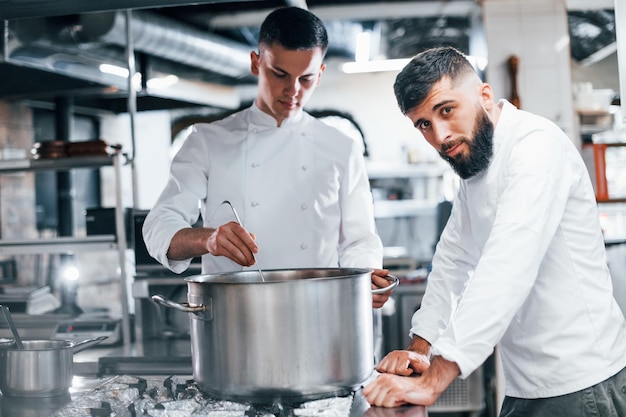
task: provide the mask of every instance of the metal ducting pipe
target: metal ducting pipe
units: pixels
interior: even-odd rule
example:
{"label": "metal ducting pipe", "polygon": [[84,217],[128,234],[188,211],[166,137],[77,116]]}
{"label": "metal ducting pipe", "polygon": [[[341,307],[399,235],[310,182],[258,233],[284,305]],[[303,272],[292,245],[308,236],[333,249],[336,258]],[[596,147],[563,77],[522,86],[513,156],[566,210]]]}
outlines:
{"label": "metal ducting pipe", "polygon": [[[135,50],[183,64],[208,70],[235,78],[242,78],[250,74],[250,47],[223,37],[191,27],[161,16],[147,12],[134,11],[132,21],[132,32]],[[105,43],[126,47],[126,24],[124,12],[107,12],[81,15],[79,19],[79,24],[75,26],[75,37],[81,42],[92,42]]]}

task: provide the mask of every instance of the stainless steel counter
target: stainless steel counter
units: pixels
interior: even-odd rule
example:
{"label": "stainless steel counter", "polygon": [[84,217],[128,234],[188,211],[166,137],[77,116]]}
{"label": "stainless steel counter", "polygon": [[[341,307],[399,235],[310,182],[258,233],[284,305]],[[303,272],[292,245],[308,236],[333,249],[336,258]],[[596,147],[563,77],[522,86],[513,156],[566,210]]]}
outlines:
{"label": "stainless steel counter", "polygon": [[104,347],[96,347],[77,353],[74,357],[74,374],[87,377],[120,375],[124,374],[147,375],[161,375],[192,374],[191,351],[190,339],[153,339],[143,342],[127,345]]}

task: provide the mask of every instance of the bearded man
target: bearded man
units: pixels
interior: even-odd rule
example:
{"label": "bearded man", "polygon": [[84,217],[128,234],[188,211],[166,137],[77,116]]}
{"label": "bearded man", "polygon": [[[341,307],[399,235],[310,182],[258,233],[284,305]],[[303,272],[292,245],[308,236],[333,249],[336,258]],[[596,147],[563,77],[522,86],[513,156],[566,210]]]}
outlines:
{"label": "bearded man", "polygon": [[401,111],[461,177],[460,187],[448,222],[437,245],[421,307],[412,317],[411,342],[407,349],[389,353],[376,367],[381,374],[362,391],[371,404],[392,407],[407,403],[430,406],[457,376],[467,377],[485,361],[498,345],[507,387],[500,417],[559,417],[626,416],[626,322],[614,297],[593,186],[579,151],[557,125],[546,119],[518,109],[504,99],[495,103],[491,86],[481,80],[465,56],[455,48],[443,47],[420,52],[399,74],[393,87]]}

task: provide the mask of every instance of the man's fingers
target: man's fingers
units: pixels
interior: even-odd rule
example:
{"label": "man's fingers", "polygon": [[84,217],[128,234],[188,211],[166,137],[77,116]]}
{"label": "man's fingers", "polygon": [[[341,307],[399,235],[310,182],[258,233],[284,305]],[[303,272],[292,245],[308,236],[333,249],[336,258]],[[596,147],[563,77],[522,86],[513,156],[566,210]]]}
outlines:
{"label": "man's fingers", "polygon": [[389,353],[382,359],[376,368],[378,372],[408,376],[414,373],[413,369],[410,365],[410,361],[408,357],[410,352],[406,351],[397,350]]}
{"label": "man's fingers", "polygon": [[218,228],[215,239],[216,249],[213,254],[217,256],[225,256],[243,266],[250,266],[254,264],[254,260],[253,251],[259,250],[248,232],[236,222],[231,222]]}
{"label": "man's fingers", "polygon": [[410,367],[416,372],[421,374],[427,370],[430,366],[430,359],[425,355],[414,352],[409,351],[408,359]]}
{"label": "man's fingers", "polygon": [[370,404],[382,407],[397,407],[406,403],[402,398],[402,390],[398,390],[394,378],[400,378],[400,377],[388,374],[380,375],[366,387],[362,390],[364,395]]}

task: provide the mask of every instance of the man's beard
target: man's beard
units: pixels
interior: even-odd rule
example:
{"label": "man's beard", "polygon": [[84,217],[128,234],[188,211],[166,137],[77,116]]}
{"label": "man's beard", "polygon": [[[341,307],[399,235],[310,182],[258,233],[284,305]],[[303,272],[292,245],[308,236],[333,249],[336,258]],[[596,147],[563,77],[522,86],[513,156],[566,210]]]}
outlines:
{"label": "man's beard", "polygon": [[[494,126],[485,111],[481,108],[476,117],[472,141],[465,138],[452,142],[444,143],[440,152],[440,156],[449,163],[457,174],[463,179],[467,179],[472,177],[487,168],[493,154],[493,138]],[[459,144],[461,142],[465,142],[469,147],[467,156],[460,154],[453,156],[446,155],[447,150]]]}

